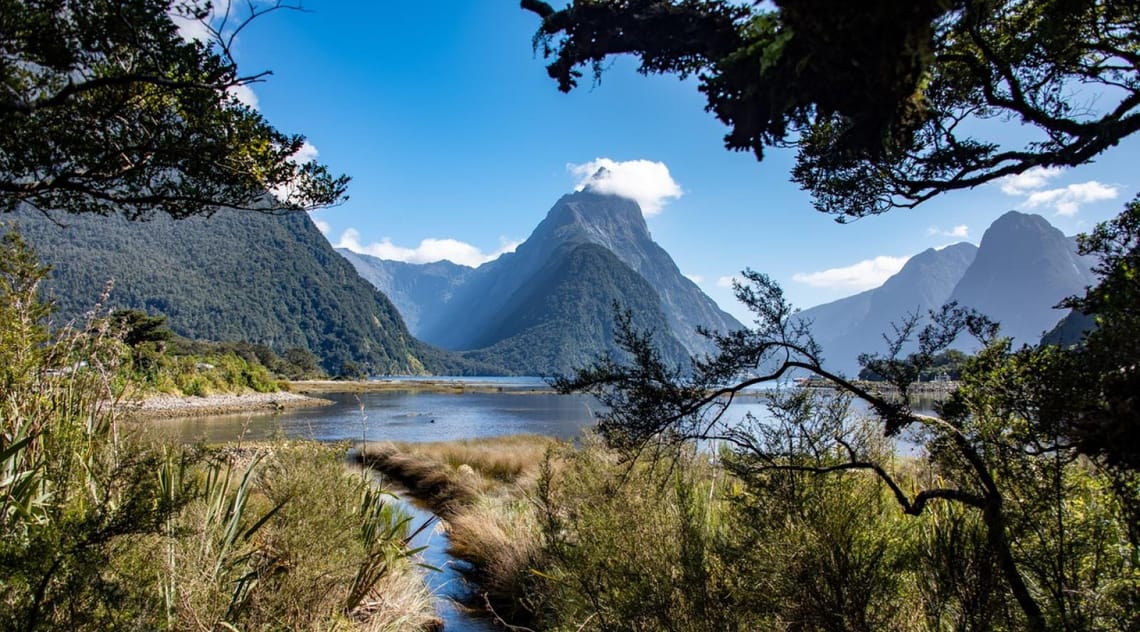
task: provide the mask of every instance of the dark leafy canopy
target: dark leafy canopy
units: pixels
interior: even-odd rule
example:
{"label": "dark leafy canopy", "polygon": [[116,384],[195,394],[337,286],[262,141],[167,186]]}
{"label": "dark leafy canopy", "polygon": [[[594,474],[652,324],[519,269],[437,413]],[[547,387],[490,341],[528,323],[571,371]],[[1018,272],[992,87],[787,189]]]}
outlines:
{"label": "dark leafy canopy", "polygon": [[1099,255],[1100,262],[1095,269],[1101,280],[1083,296],[1070,299],[1065,305],[1094,316],[1097,325],[1080,346],[1069,351],[1067,364],[1055,381],[1074,385],[1077,396],[1069,397],[1065,413],[1071,418],[1063,425],[1085,453],[1103,458],[1110,465],[1140,473],[1140,338],[1137,334],[1140,330],[1140,197],[1132,200],[1118,218],[1099,224],[1090,234],[1080,236],[1081,253]]}
{"label": "dark leafy canopy", "polygon": [[[597,80],[608,56],[626,53],[640,57],[640,72],[696,75],[710,111],[731,128],[725,139],[728,149],[753,151],[759,159],[767,147],[793,146],[799,151],[792,179],[813,194],[816,207],[842,221],[899,207],[913,207],[941,192],[972,187],[1037,166],[1070,166],[1086,163],[1140,128],[1140,5],[1130,0],[900,0],[860,4],[841,0],[780,0],[743,6],[726,0],[577,0],[558,12],[540,0],[523,0],[522,6],[544,18],[535,39],[536,48],[552,60],[547,70],[565,92],[577,86],[582,66],[590,66]],[[1033,135],[1023,146],[1013,146],[970,135],[980,118],[1019,123]]]}
{"label": "dark leafy canopy", "polygon": [[177,218],[210,213],[217,207],[271,212],[317,208],[343,201],[348,178],[330,174],[325,166],[295,158],[305,139],[277,131],[259,113],[237,101],[234,90],[262,79],[267,73],[243,76],[239,72],[228,48],[237,32],[263,13],[289,7],[281,2],[248,4],[248,15],[218,30],[206,41],[185,41],[171,17],[172,13],[208,25],[211,4],[197,0],[0,0],[0,211],[10,211],[20,204],[75,213],[120,214],[132,219],[145,218],[158,211]]}

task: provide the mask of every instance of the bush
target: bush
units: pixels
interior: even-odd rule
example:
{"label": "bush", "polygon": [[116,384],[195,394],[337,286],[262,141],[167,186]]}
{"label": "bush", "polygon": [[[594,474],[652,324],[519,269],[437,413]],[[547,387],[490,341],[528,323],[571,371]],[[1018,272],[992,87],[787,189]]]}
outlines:
{"label": "bush", "polygon": [[[38,300],[39,283],[47,273],[15,234],[0,239],[0,630],[235,629],[354,629],[363,624],[373,629],[419,629],[435,625],[430,597],[408,556],[409,523],[367,477],[346,470],[343,447],[280,443],[262,447],[213,450],[166,445],[120,431],[117,402],[124,390],[134,386],[123,364],[129,357],[109,321],[92,316],[82,327],[49,331],[46,320],[51,308]],[[213,385],[204,374],[187,372],[189,388],[204,391]],[[246,373],[247,384],[262,377]]]}

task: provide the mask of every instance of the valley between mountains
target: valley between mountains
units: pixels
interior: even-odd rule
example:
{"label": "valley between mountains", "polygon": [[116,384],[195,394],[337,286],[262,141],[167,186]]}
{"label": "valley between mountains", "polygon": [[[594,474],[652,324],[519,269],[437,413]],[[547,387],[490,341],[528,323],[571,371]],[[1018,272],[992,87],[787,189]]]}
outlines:
{"label": "valley between mountains", "polygon": [[[212,217],[138,223],[115,218],[70,217],[60,225],[31,210],[14,214],[15,223],[54,270],[48,288],[58,307],[57,319],[76,319],[98,302],[110,282],[107,307],[137,309],[167,317],[172,330],[187,338],[261,343],[280,352],[298,347],[316,354],[327,373],[472,375],[477,374],[553,375],[567,373],[601,354],[618,352],[613,340],[615,307],[630,311],[636,328],[651,331],[664,358],[679,367],[712,349],[697,328],[725,332],[744,327],[683,275],[667,252],[654,241],[637,202],[585,189],[559,198],[519,248],[475,269],[445,261],[421,264],[385,260],[331,246],[306,214],[270,215],[218,212]],[[998,321],[1017,344],[1037,342],[1066,315],[1054,306],[1092,283],[1091,261],[1077,255],[1075,242],[1039,216],[1011,211],[993,222],[977,246],[964,242],[918,253],[880,287],[802,311],[833,370],[855,375],[859,353],[882,351],[882,335],[908,314],[922,315],[950,301],[975,308]]]}

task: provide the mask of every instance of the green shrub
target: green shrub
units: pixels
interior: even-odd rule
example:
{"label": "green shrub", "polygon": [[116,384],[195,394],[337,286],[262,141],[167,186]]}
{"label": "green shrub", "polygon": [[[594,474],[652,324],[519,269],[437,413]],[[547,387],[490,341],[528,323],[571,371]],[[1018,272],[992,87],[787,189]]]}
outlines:
{"label": "green shrub", "polygon": [[[117,403],[123,392],[134,387],[121,340],[107,319],[92,317],[80,327],[49,331],[45,320],[50,310],[36,295],[46,272],[14,233],[0,239],[0,630],[274,629],[422,629],[435,623],[429,596],[409,557],[408,522],[367,478],[346,469],[343,447],[280,443],[253,449],[239,447],[214,450],[167,445],[121,431]],[[192,359],[177,358],[170,377],[192,391],[206,392],[227,381],[197,370]],[[241,377],[250,387],[265,375],[247,371]]]}

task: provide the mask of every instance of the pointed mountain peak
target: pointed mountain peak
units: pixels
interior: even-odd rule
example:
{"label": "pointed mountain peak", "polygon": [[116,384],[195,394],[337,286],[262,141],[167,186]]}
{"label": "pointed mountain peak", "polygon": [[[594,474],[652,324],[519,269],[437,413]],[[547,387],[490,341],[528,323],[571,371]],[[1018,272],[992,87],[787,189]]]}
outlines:
{"label": "pointed mountain peak", "polygon": [[598,169],[589,179],[584,188],[589,189],[594,189],[596,185],[610,176],[611,172],[609,169],[603,166]]}
{"label": "pointed mountain peak", "polygon": [[[563,230],[572,227],[583,231],[590,237],[586,240],[610,246],[614,237],[623,235],[629,238],[644,239],[651,239],[646,221],[640,207],[636,201],[617,195],[597,192],[588,188],[565,195],[551,208],[542,224],[552,229]],[[543,230],[541,224],[536,233]]]}

